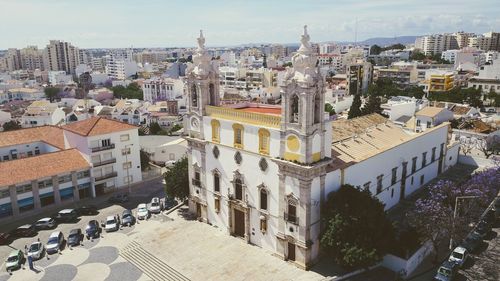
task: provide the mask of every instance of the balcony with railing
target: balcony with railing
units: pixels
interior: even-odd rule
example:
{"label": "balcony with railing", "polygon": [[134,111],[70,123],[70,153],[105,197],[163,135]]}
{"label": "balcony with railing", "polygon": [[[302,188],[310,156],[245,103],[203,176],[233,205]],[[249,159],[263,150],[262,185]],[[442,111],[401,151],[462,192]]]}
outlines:
{"label": "balcony with railing", "polygon": [[97,152],[106,150],[113,149],[115,148],[115,144],[110,144],[108,145],[93,147],[91,149],[92,152]]}
{"label": "balcony with railing", "polygon": [[285,211],[284,216],[285,221],[289,222],[293,224],[298,225],[299,223],[299,219],[296,215],[287,213]]}
{"label": "balcony with railing", "polygon": [[111,158],[111,159],[100,161],[93,162],[93,167],[96,167],[105,165],[109,164],[116,163],[116,158]]}
{"label": "balcony with railing", "polygon": [[192,181],[192,185],[197,187],[201,187],[201,183],[200,179],[193,178]]}
{"label": "balcony with railing", "polygon": [[117,172],[113,171],[114,172],[109,173],[96,177],[95,178],[96,183],[98,181],[99,181],[115,177],[117,176]]}

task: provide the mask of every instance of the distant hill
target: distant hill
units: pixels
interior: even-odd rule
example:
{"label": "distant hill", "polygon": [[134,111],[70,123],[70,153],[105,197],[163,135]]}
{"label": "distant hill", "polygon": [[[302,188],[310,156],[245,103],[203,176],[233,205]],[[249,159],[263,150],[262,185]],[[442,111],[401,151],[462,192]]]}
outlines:
{"label": "distant hill", "polygon": [[386,46],[394,44],[398,44],[398,43],[406,45],[407,44],[413,44],[418,36],[399,36],[397,37],[382,37],[372,38],[359,42],[359,44],[368,45],[375,45],[375,44],[383,47]]}

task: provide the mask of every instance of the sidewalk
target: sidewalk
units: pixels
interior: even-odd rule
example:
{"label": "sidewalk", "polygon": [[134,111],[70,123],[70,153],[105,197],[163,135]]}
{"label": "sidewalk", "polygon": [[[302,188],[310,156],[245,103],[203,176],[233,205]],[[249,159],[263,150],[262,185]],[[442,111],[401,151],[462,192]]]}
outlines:
{"label": "sidewalk", "polygon": [[[39,210],[34,211],[14,217],[0,221],[2,227],[1,232],[8,232],[24,224],[32,224],[41,218],[53,216],[57,212],[65,208],[76,208],[80,206],[89,205],[95,206],[99,209],[108,205],[107,200],[116,193],[128,192],[128,187],[121,187],[123,188],[117,189],[113,192],[107,193],[94,198],[85,198],[78,201],[69,200],[61,202],[58,206],[54,204],[43,208]],[[162,180],[161,176],[156,178],[150,179],[136,183],[131,186],[132,191],[130,195],[132,197],[136,197],[143,196],[146,192],[146,196],[159,191],[158,183],[154,184],[155,181]],[[162,183],[160,188],[163,188]]]}

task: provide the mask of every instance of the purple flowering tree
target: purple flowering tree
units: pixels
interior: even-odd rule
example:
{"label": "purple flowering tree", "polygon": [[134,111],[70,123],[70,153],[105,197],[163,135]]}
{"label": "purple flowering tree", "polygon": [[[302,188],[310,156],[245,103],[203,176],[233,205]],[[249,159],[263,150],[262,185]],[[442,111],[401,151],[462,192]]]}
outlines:
{"label": "purple flowering tree", "polygon": [[[434,249],[436,261],[439,255],[439,244],[443,241],[448,241],[452,237],[456,241],[464,238],[471,229],[470,225],[476,222],[485,209],[498,192],[500,188],[500,167],[495,167],[473,174],[470,179],[462,183],[455,183],[451,181],[440,181],[428,188],[426,196],[417,200],[415,203],[414,208],[407,213],[407,217],[410,224],[419,232],[422,242],[431,241]],[[454,218],[454,213],[456,197],[469,196],[474,197],[467,200],[460,200],[457,210],[457,216]]]}

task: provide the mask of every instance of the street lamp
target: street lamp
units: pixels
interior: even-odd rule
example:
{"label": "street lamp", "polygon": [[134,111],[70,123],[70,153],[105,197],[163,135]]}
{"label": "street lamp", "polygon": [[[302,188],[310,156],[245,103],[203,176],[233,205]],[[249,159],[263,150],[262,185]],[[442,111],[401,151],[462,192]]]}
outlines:
{"label": "street lamp", "polygon": [[453,216],[452,227],[452,231],[450,237],[450,241],[449,248],[450,250],[453,249],[453,236],[455,229],[455,222],[457,213],[457,209],[459,201],[459,199],[474,199],[480,197],[478,196],[457,196],[455,200],[454,212]]}
{"label": "street lamp", "polygon": [[[132,163],[130,167],[127,166],[127,170],[126,169],[127,175],[128,193],[131,194],[131,187],[130,182],[129,169],[132,168]],[[127,165],[128,165],[128,154],[131,153],[131,148],[129,147],[134,145],[132,144],[127,144],[129,145],[125,145],[126,150],[125,151],[125,156]],[[128,151],[127,149],[128,147]]]}

